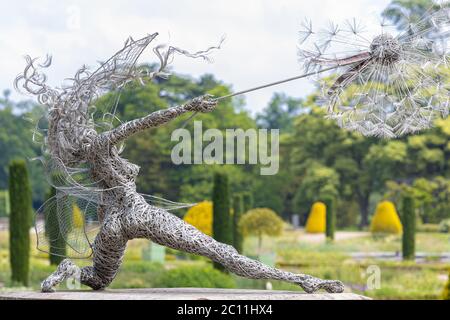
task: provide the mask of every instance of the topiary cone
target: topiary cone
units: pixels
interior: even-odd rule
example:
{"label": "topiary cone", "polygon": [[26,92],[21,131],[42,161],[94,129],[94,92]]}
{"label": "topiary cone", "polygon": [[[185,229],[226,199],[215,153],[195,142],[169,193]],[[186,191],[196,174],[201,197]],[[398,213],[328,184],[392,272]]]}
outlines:
{"label": "topiary cone", "polygon": [[389,201],[384,201],[379,203],[376,209],[376,211],[372,219],[370,227],[370,231],[373,233],[379,233],[402,234],[403,230],[402,224],[393,203]]}
{"label": "topiary cone", "polygon": [[208,201],[203,201],[189,209],[183,219],[186,222],[192,225],[204,233],[210,236],[212,235],[213,206],[212,202]]}
{"label": "topiary cone", "polygon": [[315,202],[312,207],[306,223],[306,227],[305,228],[307,233],[324,233],[326,228],[326,206],[324,203],[320,202]]}

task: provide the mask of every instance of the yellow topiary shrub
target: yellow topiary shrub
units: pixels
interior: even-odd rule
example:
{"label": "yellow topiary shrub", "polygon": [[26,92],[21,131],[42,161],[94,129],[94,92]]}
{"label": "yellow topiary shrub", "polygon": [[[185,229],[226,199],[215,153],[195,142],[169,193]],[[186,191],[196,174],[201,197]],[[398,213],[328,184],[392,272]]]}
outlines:
{"label": "yellow topiary shrub", "polygon": [[384,201],[379,203],[377,207],[370,226],[370,231],[373,233],[383,233],[402,234],[403,228],[395,207],[393,203],[389,201]]}
{"label": "yellow topiary shrub", "polygon": [[190,208],[184,217],[184,221],[192,225],[204,233],[211,236],[212,234],[212,227],[213,211],[212,202],[208,201],[204,201],[199,203],[195,207]]}
{"label": "yellow topiary shrub", "polygon": [[73,206],[73,224],[74,228],[78,229],[82,229],[84,226],[84,218],[83,214],[78,206],[74,203]]}
{"label": "yellow topiary shrub", "polygon": [[306,232],[309,233],[324,233],[326,228],[326,206],[324,203],[320,202],[315,202],[312,207],[306,223]]}

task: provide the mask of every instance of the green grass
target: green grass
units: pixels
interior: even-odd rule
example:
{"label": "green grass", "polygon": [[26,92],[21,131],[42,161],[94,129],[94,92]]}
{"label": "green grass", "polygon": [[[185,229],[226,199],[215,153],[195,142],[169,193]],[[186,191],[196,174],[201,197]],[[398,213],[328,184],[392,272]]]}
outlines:
{"label": "green grass", "polygon": [[[313,243],[302,240],[301,236],[304,235],[304,231],[286,231],[281,237],[270,239],[264,239],[264,244],[265,250],[272,251],[281,248],[291,247],[308,251],[312,250],[324,252],[369,252],[390,251],[394,252],[401,251],[402,243],[401,236],[387,236],[374,238],[368,233],[364,236],[356,238],[340,240],[332,244],[323,242]],[[450,234],[440,233],[421,232],[416,234],[416,252],[425,252],[442,253],[450,251]],[[247,252],[256,252],[256,238],[246,239],[245,248]]]}
{"label": "green grass", "polygon": [[[378,299],[440,299],[449,266],[434,259],[420,263],[397,261],[384,261],[371,259],[356,261],[350,257],[350,252],[399,251],[401,246],[400,237],[373,238],[369,236],[338,241],[332,244],[319,242],[310,242],[298,240],[302,233],[298,231],[287,231],[280,238],[264,238],[264,252],[277,252],[277,265],[288,271],[307,274],[328,279],[339,279],[346,284],[347,290]],[[164,265],[141,260],[141,249],[149,244],[146,240],[134,240],[129,242],[123,265],[110,288],[134,288],[176,286],[195,286],[195,281],[199,281],[198,285],[264,289],[266,281],[244,279],[233,275],[219,276],[210,269],[211,262],[204,258],[184,254],[168,249]],[[427,233],[418,233],[417,238],[417,251],[439,253],[450,251],[449,234]],[[32,248],[31,259],[30,289],[38,289],[40,282],[56,268],[49,265],[47,255]],[[0,232],[0,290],[10,290],[15,284],[10,281],[8,242],[8,232]],[[381,270],[381,289],[372,290],[367,287],[368,280],[367,267],[375,265]],[[249,255],[256,255],[257,240],[249,237],[245,242],[245,252]],[[298,286],[271,280],[274,290],[301,290]],[[88,265],[91,261],[77,260],[78,265]],[[201,277],[194,275],[200,272],[205,275]]]}

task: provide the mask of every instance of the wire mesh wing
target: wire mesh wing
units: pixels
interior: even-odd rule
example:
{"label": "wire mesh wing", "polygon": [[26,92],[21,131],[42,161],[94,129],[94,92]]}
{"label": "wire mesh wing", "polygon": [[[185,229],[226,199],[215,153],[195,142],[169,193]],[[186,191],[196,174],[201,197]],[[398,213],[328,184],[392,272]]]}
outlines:
{"label": "wire mesh wing", "polygon": [[[155,33],[138,40],[128,38],[123,48],[116,53],[106,61],[101,63],[99,67],[92,73],[85,68],[81,68],[77,73],[72,83],[70,92],[71,98],[80,101],[85,101],[94,102],[94,106],[89,106],[95,110],[90,112],[94,118],[97,127],[106,126],[106,130],[110,129],[115,118],[116,110],[120,96],[121,89],[128,83],[143,76],[142,72],[136,68],[137,60],[150,43],[159,34]],[[105,95],[107,93],[111,94]]]}
{"label": "wire mesh wing", "polygon": [[[138,40],[134,40],[130,37],[125,43],[124,47],[105,62],[101,63],[100,67],[91,74],[86,77],[73,79],[78,81],[78,90],[81,91],[95,87],[100,89],[113,90],[123,86],[130,81],[130,76],[139,57],[149,44],[158,34],[154,33]],[[79,94],[82,92],[76,92]]]}
{"label": "wire mesh wing", "polygon": [[[82,198],[78,198],[64,193],[60,191],[56,191],[56,195],[47,200],[36,212],[35,221],[35,228],[37,239],[37,246],[38,250],[54,255],[76,259],[81,259],[88,258],[93,254],[92,245],[100,227],[98,208],[99,204]],[[149,205],[170,211],[193,206],[195,204],[178,203],[155,196],[141,194]]]}
{"label": "wire mesh wing", "polygon": [[145,200],[149,205],[164,209],[168,211],[176,210],[179,209],[188,208],[196,205],[196,203],[182,203],[176,202],[159,197],[151,195],[145,194],[140,194]]}
{"label": "wire mesh wing", "polygon": [[35,222],[35,227],[37,239],[37,246],[38,250],[54,255],[59,256],[73,258],[89,258],[92,254],[92,243],[99,229],[97,210],[97,204],[81,198],[77,198],[57,191],[55,196],[49,199],[36,211]]}

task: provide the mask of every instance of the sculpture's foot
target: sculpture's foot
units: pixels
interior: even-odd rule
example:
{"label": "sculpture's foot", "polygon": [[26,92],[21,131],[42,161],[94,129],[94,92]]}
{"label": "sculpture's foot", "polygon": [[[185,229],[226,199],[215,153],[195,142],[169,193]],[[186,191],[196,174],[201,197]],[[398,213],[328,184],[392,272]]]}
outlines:
{"label": "sculpture's foot", "polygon": [[73,263],[69,259],[65,259],[58,265],[57,270],[45,279],[41,284],[41,292],[54,292],[54,287],[58,285],[62,282],[70,277],[77,275],[75,274],[80,274],[80,269]]}
{"label": "sculpture's foot", "polygon": [[306,278],[308,279],[303,279],[295,283],[301,286],[304,291],[308,293],[314,293],[322,289],[329,293],[340,293],[344,292],[345,286],[341,281],[337,280],[322,280],[317,278],[311,277]]}

